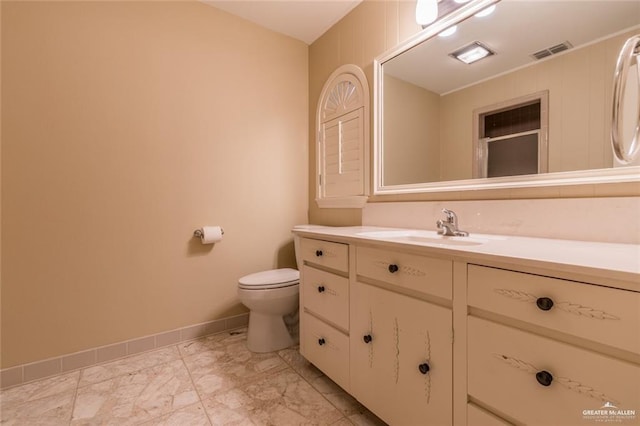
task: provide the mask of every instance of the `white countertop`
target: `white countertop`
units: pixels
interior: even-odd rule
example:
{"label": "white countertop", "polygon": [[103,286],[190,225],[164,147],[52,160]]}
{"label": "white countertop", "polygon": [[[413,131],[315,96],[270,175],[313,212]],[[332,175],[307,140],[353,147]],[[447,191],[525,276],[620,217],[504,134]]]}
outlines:
{"label": "white countertop", "polygon": [[[327,227],[310,225],[295,227],[293,232],[302,236],[346,242],[375,242],[389,246],[395,246],[422,250],[425,254],[434,253],[475,261],[481,261],[514,263],[527,267],[550,269],[567,274],[576,274],[600,278],[608,281],[623,281],[627,283],[624,287],[635,290],[640,290],[640,245],[565,240],[497,235],[471,234],[469,239],[483,241],[477,245],[454,245],[417,241],[400,238],[388,238],[366,235],[367,233],[383,231],[412,231],[406,229],[365,226],[349,227]],[[412,230],[418,232],[430,233],[435,231]],[[467,237],[455,237],[461,241]]]}

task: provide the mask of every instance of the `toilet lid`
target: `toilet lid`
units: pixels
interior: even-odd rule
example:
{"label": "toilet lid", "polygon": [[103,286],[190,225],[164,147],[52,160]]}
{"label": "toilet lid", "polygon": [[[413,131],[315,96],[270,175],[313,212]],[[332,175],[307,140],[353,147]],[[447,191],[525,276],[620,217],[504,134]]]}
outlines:
{"label": "toilet lid", "polygon": [[247,289],[270,289],[298,285],[299,281],[299,271],[291,268],[282,268],[254,273],[243,277],[239,279],[239,287]]}

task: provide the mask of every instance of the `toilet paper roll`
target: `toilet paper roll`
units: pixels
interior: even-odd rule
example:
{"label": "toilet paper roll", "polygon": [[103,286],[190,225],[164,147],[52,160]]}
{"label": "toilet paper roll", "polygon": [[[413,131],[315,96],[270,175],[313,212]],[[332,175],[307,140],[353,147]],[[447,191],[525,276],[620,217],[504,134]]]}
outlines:
{"label": "toilet paper roll", "polygon": [[205,226],[200,229],[200,239],[202,244],[212,244],[221,241],[224,233],[223,229],[219,226]]}

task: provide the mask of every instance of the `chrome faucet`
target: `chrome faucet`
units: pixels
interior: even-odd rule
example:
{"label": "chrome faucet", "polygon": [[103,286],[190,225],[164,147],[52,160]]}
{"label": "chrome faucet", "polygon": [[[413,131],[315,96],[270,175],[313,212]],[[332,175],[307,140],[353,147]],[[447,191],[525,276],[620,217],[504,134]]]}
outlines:
{"label": "chrome faucet", "polygon": [[438,234],[446,236],[468,236],[470,233],[458,229],[458,219],[456,214],[452,211],[447,209],[443,209],[442,211],[446,216],[445,220],[438,220],[436,223],[438,231],[437,230]]}

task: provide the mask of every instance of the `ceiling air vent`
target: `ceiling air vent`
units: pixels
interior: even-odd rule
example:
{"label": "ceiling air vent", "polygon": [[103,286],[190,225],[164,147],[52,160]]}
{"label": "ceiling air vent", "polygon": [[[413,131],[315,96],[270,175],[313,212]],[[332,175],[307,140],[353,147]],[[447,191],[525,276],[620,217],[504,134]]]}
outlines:
{"label": "ceiling air vent", "polygon": [[537,60],[543,59],[544,58],[564,51],[569,49],[574,46],[568,41],[563,42],[565,43],[561,43],[534,53],[531,56]]}

